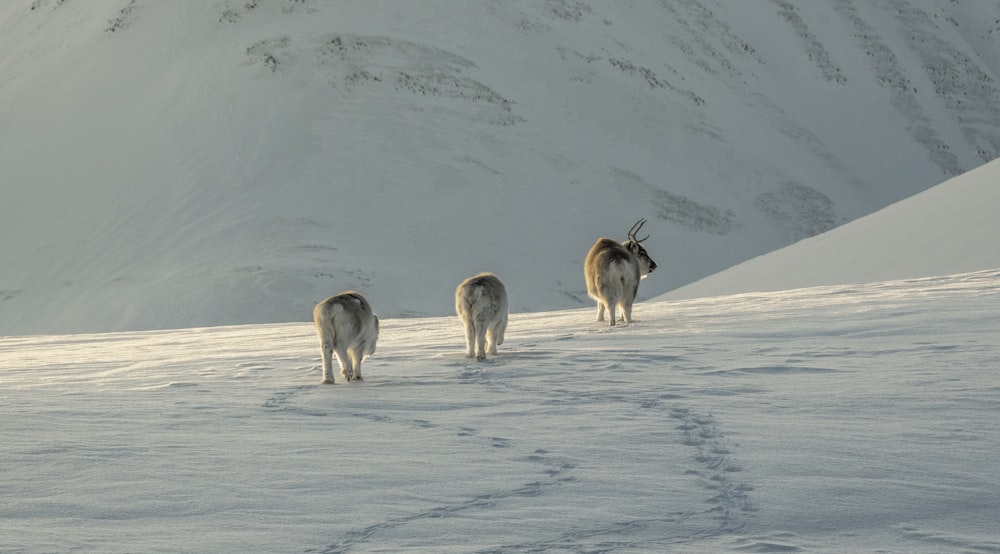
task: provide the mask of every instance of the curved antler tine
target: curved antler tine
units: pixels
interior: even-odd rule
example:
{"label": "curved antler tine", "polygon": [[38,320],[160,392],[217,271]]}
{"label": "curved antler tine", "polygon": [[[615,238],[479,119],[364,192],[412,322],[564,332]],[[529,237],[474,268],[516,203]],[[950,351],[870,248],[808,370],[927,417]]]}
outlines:
{"label": "curved antler tine", "polygon": [[630,228],[627,234],[628,238],[633,238],[635,234],[645,221],[643,217],[634,224]]}
{"label": "curved antler tine", "polygon": [[643,226],[646,222],[646,218],[642,218],[634,224],[630,229],[628,233],[628,238],[637,242],[640,243],[644,241],[650,237],[648,235],[642,239],[637,239],[636,234]]}

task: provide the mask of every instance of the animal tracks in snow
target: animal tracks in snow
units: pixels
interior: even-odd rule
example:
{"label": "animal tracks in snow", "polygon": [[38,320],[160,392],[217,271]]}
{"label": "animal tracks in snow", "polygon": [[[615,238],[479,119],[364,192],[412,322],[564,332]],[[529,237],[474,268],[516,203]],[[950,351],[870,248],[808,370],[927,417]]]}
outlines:
{"label": "animal tracks in snow", "polygon": [[265,400],[262,406],[266,411],[282,411],[296,413],[303,415],[318,416],[326,416],[327,412],[319,410],[315,410],[297,406],[292,403],[295,397],[304,391],[315,389],[317,385],[302,385],[276,392],[272,396]]}
{"label": "animal tracks in snow", "polygon": [[715,506],[711,511],[717,513],[722,526],[725,530],[735,530],[743,527],[743,514],[754,511],[748,493],[753,490],[748,484],[736,481],[734,474],[741,472],[744,468],[734,461],[728,442],[721,433],[715,420],[711,415],[699,415],[686,408],[673,408],[670,413],[670,417],[679,422],[676,428],[683,434],[683,444],[694,449],[693,461],[697,464],[685,472],[699,478],[704,486],[714,493],[709,501]]}
{"label": "animal tracks in snow", "polygon": [[[363,527],[349,530],[339,540],[319,549],[312,549],[306,551],[328,554],[347,552],[360,547],[380,534],[390,533],[404,527],[446,517],[459,517],[465,512],[484,511],[499,507],[510,500],[543,496],[548,488],[575,481],[575,477],[568,473],[576,467],[575,463],[561,458],[542,448],[535,448],[524,454],[516,454],[510,461],[535,467],[534,474],[525,474],[526,479],[513,483],[509,488],[487,488],[483,490],[474,490],[478,486],[473,482],[473,489],[464,495],[452,498],[445,502],[433,504],[421,510],[384,519]],[[452,430],[460,443],[472,448],[483,448],[521,452],[525,447],[513,439],[485,434],[473,427],[462,426]],[[421,419],[398,421],[391,417],[359,414],[352,415],[387,424],[402,424],[417,430],[447,429],[448,426]]]}
{"label": "animal tracks in snow", "polygon": [[[741,534],[753,512],[752,493],[734,446],[723,431],[723,422],[703,405],[714,393],[739,394],[720,381],[722,390],[676,387],[649,388],[649,373],[667,375],[695,372],[709,377],[696,350],[651,353],[623,348],[615,336],[598,329],[519,341],[516,336],[485,364],[462,358],[458,344],[453,351],[434,347],[423,350],[426,362],[417,373],[401,370],[411,357],[386,349],[375,358],[380,365],[369,382],[333,389],[312,384],[278,389],[260,404],[264,411],[288,415],[288,421],[309,421],[301,416],[328,416],[330,425],[320,421],[317,431],[327,433],[338,452],[358,439],[375,438],[375,451],[395,448],[385,437],[405,436],[420,447],[411,455],[413,471],[434,481],[441,469],[432,463],[444,455],[449,460],[447,486],[423,489],[420,478],[410,478],[414,485],[396,493],[415,497],[400,511],[395,503],[361,516],[338,519],[325,546],[316,546],[311,552],[345,552],[425,534],[439,517],[476,521],[503,521],[526,511],[556,510],[567,502],[594,503],[595,513],[564,533],[526,534],[521,543],[506,543],[511,537],[493,535],[481,551],[586,550],[603,547],[627,549],[634,544],[675,545],[679,537]],[[606,493],[611,498],[631,498],[655,509],[634,513],[629,506],[602,501]],[[387,478],[363,464],[350,472],[350,479],[367,474]],[[647,457],[658,460],[659,471],[650,474]],[[581,349],[578,338],[594,337]],[[262,368],[247,366],[240,370],[252,373]]]}
{"label": "animal tracks in snow", "polygon": [[[313,552],[331,553],[353,551],[371,542],[418,533],[438,517],[457,517],[479,520],[488,514],[501,518],[530,498],[540,511],[574,497],[576,487],[591,487],[608,477],[603,469],[595,471],[588,450],[607,446],[569,445],[544,434],[527,433],[517,427],[517,416],[512,414],[511,435],[496,434],[496,425],[454,425],[463,416],[411,417],[414,412],[383,414],[355,411],[346,414],[374,424],[407,428],[409,433],[427,433],[427,443],[441,444],[458,457],[471,454],[485,461],[484,469],[497,464],[521,468],[507,487],[463,480],[458,492],[441,497],[416,511],[384,518],[340,533],[337,540]],[[744,470],[718,419],[677,403],[669,394],[635,400],[626,394],[610,394],[606,409],[635,419],[631,432],[641,440],[666,443],[653,448],[660,452],[687,452],[673,457],[681,461],[664,465],[665,476],[694,482],[693,490],[703,491],[682,509],[672,509],[638,517],[623,513],[602,522],[591,522],[572,532],[536,542],[501,545],[497,551],[528,551],[550,548],[584,549],[596,543],[627,549],[631,543],[620,538],[631,533],[660,533],[673,537],[672,530],[694,527],[715,535],[741,532],[754,509],[750,496],[753,488],[740,478]],[[628,464],[608,479],[609,484],[629,473]],[[281,396],[277,403],[287,407],[295,397],[295,393]],[[566,389],[554,395],[569,394]]]}

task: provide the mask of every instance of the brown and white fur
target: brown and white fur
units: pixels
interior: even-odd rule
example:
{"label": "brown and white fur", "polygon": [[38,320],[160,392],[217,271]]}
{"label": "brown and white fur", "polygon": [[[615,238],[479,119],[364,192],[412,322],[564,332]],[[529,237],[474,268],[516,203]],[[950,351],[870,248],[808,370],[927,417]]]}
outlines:
{"label": "brown and white fur", "polygon": [[627,324],[632,322],[631,312],[640,280],[656,269],[657,265],[650,257],[641,243],[650,237],[637,239],[636,234],[646,221],[642,218],[630,229],[627,240],[621,243],[605,238],[598,239],[589,251],[585,260],[584,270],[588,295],[597,301],[598,307],[597,321],[604,321],[605,308],[610,314],[610,326],[616,326],[616,308],[620,306],[622,313],[621,319]]}
{"label": "brown and white fur", "polygon": [[498,277],[490,273],[482,273],[464,280],[457,288],[455,294],[456,312],[465,324],[466,350],[466,358],[474,357],[479,361],[485,361],[487,352],[492,355],[497,355],[497,346],[503,343],[508,319],[508,301],[505,287]]}
{"label": "brown and white fur", "polygon": [[314,323],[320,340],[323,371],[323,384],[334,384],[332,362],[335,354],[340,367],[340,372],[348,381],[362,380],[361,364],[364,359],[374,353],[379,331],[379,322],[366,298],[360,292],[348,291],[330,297],[317,304],[313,312]]}

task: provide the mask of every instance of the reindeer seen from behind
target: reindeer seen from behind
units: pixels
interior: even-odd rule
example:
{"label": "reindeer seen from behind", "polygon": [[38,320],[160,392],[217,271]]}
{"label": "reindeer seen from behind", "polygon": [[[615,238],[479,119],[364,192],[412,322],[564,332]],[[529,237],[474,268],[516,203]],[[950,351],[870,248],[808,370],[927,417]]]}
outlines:
{"label": "reindeer seen from behind", "polygon": [[466,358],[475,357],[477,361],[485,361],[487,352],[492,355],[497,355],[497,346],[503,343],[508,319],[508,300],[506,290],[500,279],[492,273],[481,273],[465,280],[457,288],[455,294],[456,313],[462,320],[465,326],[466,348]]}
{"label": "reindeer seen from behind", "polygon": [[604,321],[605,309],[609,312],[611,326],[616,326],[616,308],[621,308],[621,318],[626,325],[632,322],[631,312],[640,280],[656,269],[657,265],[649,256],[642,244],[649,236],[639,239],[636,235],[645,223],[646,219],[641,219],[629,229],[628,239],[620,243],[607,238],[598,239],[588,253],[585,260],[584,269],[588,295],[598,303],[597,321]]}
{"label": "reindeer seen from behind", "polygon": [[361,293],[354,291],[347,291],[325,299],[316,305],[313,312],[314,322],[320,341],[323,371],[323,384],[334,384],[332,364],[334,354],[340,366],[340,372],[347,381],[362,380],[360,365],[364,358],[374,353],[379,332],[379,322],[366,298]]}

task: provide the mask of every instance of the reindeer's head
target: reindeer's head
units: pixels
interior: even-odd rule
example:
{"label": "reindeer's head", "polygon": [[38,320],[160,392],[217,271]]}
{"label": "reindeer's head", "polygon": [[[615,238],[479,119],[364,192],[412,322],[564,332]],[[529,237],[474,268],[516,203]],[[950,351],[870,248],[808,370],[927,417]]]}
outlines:
{"label": "reindeer's head", "polygon": [[649,256],[647,252],[641,243],[648,239],[649,235],[639,240],[636,235],[645,223],[647,221],[643,218],[636,222],[631,228],[628,233],[628,239],[621,244],[624,247],[635,256],[639,264],[641,278],[645,278],[650,273],[656,269],[657,265]]}

